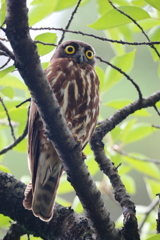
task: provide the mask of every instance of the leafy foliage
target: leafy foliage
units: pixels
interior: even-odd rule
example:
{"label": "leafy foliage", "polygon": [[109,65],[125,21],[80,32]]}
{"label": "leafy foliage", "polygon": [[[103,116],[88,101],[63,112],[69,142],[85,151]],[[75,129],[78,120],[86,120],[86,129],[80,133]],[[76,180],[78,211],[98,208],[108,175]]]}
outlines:
{"label": "leafy foliage", "polygon": [[[144,109],[142,109],[131,115],[129,119],[123,121],[120,125],[115,127],[105,138],[105,144],[106,154],[116,166],[122,162],[122,166],[119,168],[119,172],[129,194],[135,195],[137,190],[137,183],[136,176],[143,176],[148,196],[151,201],[155,198],[155,194],[159,192],[159,184],[160,176],[159,167],[155,164],[150,162],[140,161],[140,159],[149,159],[154,157],[154,153],[159,149],[154,148],[155,150],[150,149],[150,156],[145,156],[145,145],[148,141],[152,142],[158,129],[153,129],[151,125],[155,120],[150,118],[154,112]],[[10,65],[0,70],[0,96],[3,100],[11,119],[14,130],[17,138],[22,133],[27,120],[28,102],[16,109],[16,106],[30,97],[30,93],[20,77],[15,70],[15,65]],[[96,3],[97,18],[95,22],[88,24],[87,19],[85,24],[89,33],[92,29],[96,30],[96,35],[99,35],[99,30],[103,30],[105,36],[113,39],[133,42],[141,31],[133,22],[133,21],[113,8],[109,2],[105,0],[97,0]],[[127,81],[121,73],[110,67],[102,65],[95,67],[100,80],[101,109],[100,120],[110,117],[107,112],[112,108],[113,111],[121,109],[135,100],[129,90],[130,99],[128,96],[128,87],[124,90]],[[133,18],[146,30],[151,41],[159,41],[160,31],[159,23],[160,9],[160,0],[112,0],[116,7]],[[71,7],[75,6],[78,0],[65,1],[67,0],[58,0],[54,1],[48,0],[32,0],[29,5],[29,20],[30,26],[37,24],[41,25],[43,23],[56,12],[60,13],[61,18],[64,12],[70,11]],[[128,74],[132,74],[135,69],[137,51],[136,46],[128,47],[130,46],[114,43],[108,43],[114,54],[109,60],[112,64],[121,69]],[[107,178],[100,173],[98,165],[95,160],[88,144],[85,150],[87,157],[86,163],[92,176],[97,180],[97,185],[105,197],[112,198],[112,190]],[[58,193],[57,202],[65,206],[70,206],[79,213],[83,213],[83,209],[77,196],[74,196],[74,189],[66,179],[66,174],[63,175]],[[0,103],[0,148],[2,149],[13,142],[10,132],[10,128],[5,110]],[[33,40],[57,44],[58,42],[58,34],[49,32],[44,33],[34,32],[37,34]],[[54,48],[54,46],[49,46],[38,43],[37,46],[40,57],[49,54]],[[13,149],[13,157],[15,152],[26,155],[27,137],[22,142]],[[8,229],[10,219],[0,214],[0,229]],[[6,0],[1,0],[0,4],[1,8],[0,23],[4,24],[6,5]],[[0,169],[5,172],[11,172],[5,161],[6,158],[2,155],[0,159]],[[155,224],[153,224],[153,218],[149,217],[147,221],[148,225],[147,232],[155,232]],[[149,47],[145,51],[151,52],[152,61],[157,62],[159,58],[154,50]],[[158,234],[148,238],[151,234],[146,234],[142,239],[155,240],[159,239]],[[89,1],[82,1],[81,7],[88,7]],[[114,95],[110,100],[106,97],[111,91]],[[49,63],[42,60],[45,69]],[[135,79],[137,83],[143,76],[136,75],[139,80]],[[160,52],[160,45],[155,45],[157,50]],[[160,77],[160,65],[158,66],[157,71]],[[138,212],[138,218],[142,220],[142,216]],[[118,93],[122,91],[121,99]],[[40,239],[32,236],[30,239]],[[21,240],[27,239],[24,235]],[[121,153],[128,151],[126,155]],[[107,184],[107,190],[103,187]],[[156,106],[160,108],[159,102]],[[142,148],[137,146],[142,144]],[[21,174],[25,176],[26,172]],[[107,52],[107,48],[103,50]],[[132,87],[131,84],[126,85]]]}

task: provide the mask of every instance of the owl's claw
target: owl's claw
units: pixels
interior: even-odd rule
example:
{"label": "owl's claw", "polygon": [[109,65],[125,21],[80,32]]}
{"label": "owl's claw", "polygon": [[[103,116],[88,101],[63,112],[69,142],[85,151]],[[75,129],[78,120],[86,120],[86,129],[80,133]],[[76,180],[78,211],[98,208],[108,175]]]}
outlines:
{"label": "owl's claw", "polygon": [[67,125],[70,130],[72,130],[72,126],[73,127],[71,122],[68,122]]}
{"label": "owl's claw", "polygon": [[81,144],[82,142],[82,141],[77,134],[73,134],[73,138],[76,139],[74,140]]}
{"label": "owl's claw", "polygon": [[81,152],[81,153],[83,160],[87,159],[87,155],[85,154],[83,153],[85,152]]}
{"label": "owl's claw", "polygon": [[[73,136],[76,142],[77,141],[80,145],[81,147],[82,145],[82,138],[81,140],[77,134],[74,134]],[[81,153],[83,160],[87,159],[87,157],[81,150]]]}

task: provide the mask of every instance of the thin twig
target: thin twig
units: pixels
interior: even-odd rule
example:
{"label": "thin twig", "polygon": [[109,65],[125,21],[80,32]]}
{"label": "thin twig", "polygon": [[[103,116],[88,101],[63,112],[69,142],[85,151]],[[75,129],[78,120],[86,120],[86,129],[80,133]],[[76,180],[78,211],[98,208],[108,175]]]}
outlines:
{"label": "thin twig", "polygon": [[160,126],[152,125],[152,127],[159,129],[160,129]]}
{"label": "thin twig", "polygon": [[143,98],[142,95],[141,91],[139,87],[129,75],[128,75],[122,70],[109,62],[102,59],[101,57],[97,56],[95,57],[100,60],[102,62],[106,63],[107,64],[118,71],[122,74],[133,84],[137,91],[139,96],[139,100],[141,100]]}
{"label": "thin twig", "polygon": [[22,105],[27,102],[30,102],[31,100],[31,98],[29,98],[19,104],[15,106],[17,107],[15,108],[18,108]]}
{"label": "thin twig", "polygon": [[3,239],[4,240],[20,240],[20,237],[24,235],[25,234],[27,233],[22,229],[22,227],[17,222],[13,222],[10,227]]}
{"label": "thin twig", "polygon": [[[148,36],[144,31],[142,27],[138,24],[136,20],[134,19],[129,15],[124,12],[118,8],[109,0],[108,1],[112,6],[112,7],[122,14],[126,16],[128,18],[133,22],[134,22],[135,25],[142,31],[143,35],[147,38],[148,42],[151,42]],[[152,47],[155,51],[159,58],[160,58],[160,54],[154,46],[155,45],[150,45],[150,47]]]}
{"label": "thin twig", "polygon": [[153,159],[149,159],[136,157],[125,152],[119,149],[115,146],[116,147],[113,146],[114,151],[115,151],[121,155],[126,156],[135,160],[141,161],[144,162],[151,162],[156,164],[160,164],[160,160]]}
{"label": "thin twig", "polygon": [[37,40],[33,42],[37,43],[35,44],[39,43],[44,45],[55,46],[56,48],[57,45],[53,43],[47,43]]}
{"label": "thin twig", "polygon": [[154,106],[153,106],[158,115],[160,116],[160,113],[157,107],[156,106],[155,104]]}
{"label": "thin twig", "polygon": [[18,144],[27,136],[28,128],[28,119],[24,130],[21,136],[20,136],[15,140],[17,141],[15,141],[10,145],[6,147],[0,151],[0,155],[1,155],[7,152],[13,148]]}
{"label": "thin twig", "polygon": [[143,219],[139,225],[139,231],[141,231],[143,226],[147,219],[149,215],[152,211],[157,205],[159,201],[159,199],[155,198],[146,209],[144,214],[145,214],[144,218]]}
{"label": "thin twig", "polygon": [[0,68],[1,69],[2,69],[10,62],[11,58],[9,57],[5,64],[3,64]]}
{"label": "thin twig", "polygon": [[157,216],[158,214],[158,219],[156,219],[157,223],[157,227],[156,231],[157,229],[157,234],[159,234],[160,232],[160,193],[156,194],[156,196],[158,196],[159,207],[158,208],[158,212]]}
{"label": "thin twig", "polygon": [[128,42],[120,40],[115,40],[107,38],[97,36],[97,35],[85,33],[81,31],[75,31],[61,28],[49,27],[42,27],[38,28],[30,27],[30,30],[36,30],[34,31],[44,30],[53,31],[51,30],[66,32],[70,33],[77,34],[84,36],[92,37],[99,40],[104,41],[126,45],[132,45],[137,46],[144,45],[148,45],[150,46],[154,44],[155,46],[155,44],[159,45],[160,43],[160,41],[156,41],[144,42]]}
{"label": "thin twig", "polygon": [[15,60],[14,54],[1,42],[0,43],[0,50],[1,50],[7,54],[7,56],[8,56],[13,60]]}
{"label": "thin twig", "polygon": [[[79,6],[82,0],[78,0],[78,1],[75,8],[71,14],[70,18],[65,28],[67,30],[69,27],[72,21],[75,14],[76,13]],[[65,35],[65,31],[63,31],[62,35],[58,43],[59,46],[61,44],[63,40]]]}
{"label": "thin twig", "polygon": [[16,141],[16,137],[15,136],[13,127],[11,122],[11,118],[10,117],[7,109],[1,97],[0,100],[0,101],[4,109],[4,110],[6,113],[9,125],[11,130],[11,134],[14,140],[15,141]]}

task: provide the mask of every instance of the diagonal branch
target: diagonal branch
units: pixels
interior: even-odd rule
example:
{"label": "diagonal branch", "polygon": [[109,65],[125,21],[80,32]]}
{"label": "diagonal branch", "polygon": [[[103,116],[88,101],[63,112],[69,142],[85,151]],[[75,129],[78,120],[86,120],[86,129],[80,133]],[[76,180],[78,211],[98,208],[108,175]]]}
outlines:
{"label": "diagonal branch", "polygon": [[107,38],[97,36],[97,35],[87,33],[80,31],[75,31],[61,28],[49,27],[42,27],[38,28],[30,27],[30,30],[38,31],[39,30],[44,30],[53,31],[51,30],[66,32],[80,35],[85,36],[92,37],[99,40],[104,41],[106,41],[119,44],[123,44],[137,46],[146,45],[150,46],[154,44],[155,46],[156,44],[159,45],[160,43],[160,41],[141,42],[130,42],[119,40],[115,40]]}
{"label": "diagonal branch", "polygon": [[[108,0],[108,1],[112,6],[112,7],[125,16],[131,20],[141,31],[146,38],[147,38],[148,42],[151,42],[148,36],[143,29],[137,22],[136,20],[132,18],[132,17],[121,10],[115,6],[112,2],[113,1]],[[160,54],[157,49],[156,49],[154,45],[150,45],[151,48],[153,48],[159,58],[160,58]]]}
{"label": "diagonal branch", "polygon": [[101,57],[97,56],[95,57],[100,60],[102,62],[107,64],[113,68],[114,69],[118,71],[126,77],[128,81],[129,80],[130,81],[137,91],[138,92],[139,100],[143,99],[142,98],[142,94],[140,89],[138,85],[139,84],[136,84],[132,78],[121,69],[107,61],[103,60]]}
{"label": "diagonal branch", "polygon": [[86,239],[94,240],[96,239],[95,234],[93,230],[89,224],[88,220],[82,216],[81,216],[76,213],[70,208],[65,208],[60,205],[56,204],[55,209],[54,218],[48,223],[42,221],[34,216],[31,211],[24,209],[22,203],[24,196],[24,191],[26,186],[21,182],[17,180],[12,176],[6,173],[0,172],[0,213],[13,219],[13,220],[18,222],[24,232],[38,236],[44,239],[56,240],[61,239],[61,240],[72,239]]}
{"label": "diagonal branch", "polygon": [[27,136],[28,128],[28,119],[24,130],[22,134],[23,135],[21,135],[11,144],[0,151],[0,155],[1,155],[7,152],[13,148],[18,144]]}
{"label": "diagonal branch", "polygon": [[75,141],[71,133],[67,127],[66,123],[60,111],[60,108],[53,93],[51,88],[41,67],[35,44],[30,37],[29,33],[28,20],[27,15],[28,11],[26,7],[26,1],[16,0],[7,0],[7,11],[6,26],[7,24],[6,34],[10,42],[15,54],[16,65],[20,73],[31,92],[33,99],[37,105],[42,118],[46,126],[48,137],[51,140],[60,156],[63,164],[68,176],[68,179],[73,186],[85,210],[87,216],[91,221],[100,239],[119,239],[118,232],[115,228],[114,224],[111,220],[108,212],[105,206],[100,193],[97,188],[92,178],[89,173],[81,155],[79,145]]}
{"label": "diagonal branch", "polygon": [[101,122],[99,126],[96,129],[92,138],[92,142],[97,141],[101,141],[103,137],[117,125],[125,119],[131,114],[143,108],[152,107],[158,102],[160,101],[160,91],[157,92],[153,94],[148,97],[142,99],[141,101],[137,100],[134,102],[115,112],[112,116],[105,120]]}
{"label": "diagonal branch", "polygon": [[10,116],[6,107],[4,103],[2,98],[0,96],[0,101],[2,105],[7,116],[9,126],[11,131],[11,135],[12,135],[14,141],[16,141],[16,139],[13,127],[12,125]]}
{"label": "diagonal branch", "polygon": [[[69,27],[72,21],[74,16],[77,11],[78,7],[79,7],[82,0],[78,0],[75,8],[72,13],[68,22],[65,28],[67,30]],[[63,40],[65,35],[65,31],[63,31],[61,38],[58,43],[59,46],[61,44]]]}

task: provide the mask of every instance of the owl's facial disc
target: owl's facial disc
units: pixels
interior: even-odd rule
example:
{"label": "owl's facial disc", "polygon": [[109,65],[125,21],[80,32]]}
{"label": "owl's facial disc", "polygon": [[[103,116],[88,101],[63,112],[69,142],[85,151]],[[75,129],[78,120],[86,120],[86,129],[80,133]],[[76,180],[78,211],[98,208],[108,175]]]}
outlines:
{"label": "owl's facial disc", "polygon": [[72,46],[72,43],[69,44],[64,47],[64,52],[66,55],[70,55],[70,57],[74,58],[78,64],[80,64],[89,63],[89,59],[90,61],[94,56],[94,52],[90,49],[89,49],[84,46],[79,45],[75,43]]}
{"label": "owl's facial disc", "polygon": [[59,45],[54,54],[52,58],[52,60],[58,58],[71,58],[75,60],[77,64],[89,64],[92,66],[96,65],[95,64],[95,53],[93,48],[89,45],[85,43],[80,41],[75,40],[73,41],[67,41]]}

